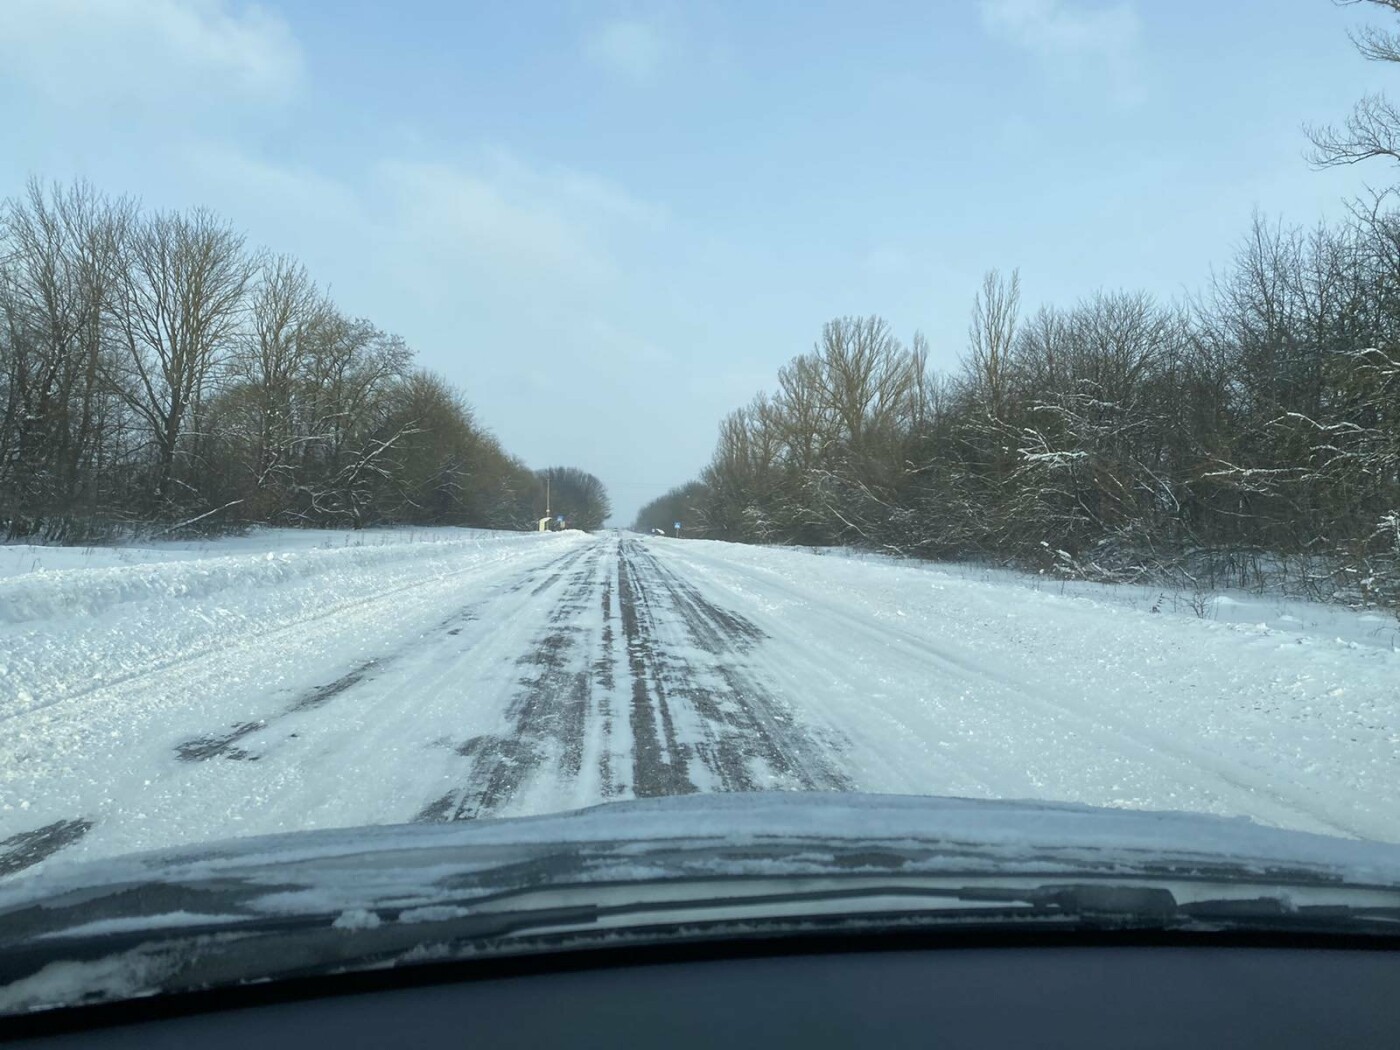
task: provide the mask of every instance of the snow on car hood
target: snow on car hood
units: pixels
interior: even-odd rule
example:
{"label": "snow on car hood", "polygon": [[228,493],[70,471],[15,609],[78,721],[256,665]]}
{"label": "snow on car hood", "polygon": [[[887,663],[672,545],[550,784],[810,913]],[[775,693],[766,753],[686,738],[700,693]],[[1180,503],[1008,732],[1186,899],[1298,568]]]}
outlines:
{"label": "snow on car hood", "polygon": [[[831,793],[700,794],[607,804],[558,815],[434,825],[382,826],[252,838],[56,867],[0,884],[0,934],[14,915],[39,903],[48,912],[88,901],[72,909],[75,920],[170,926],[232,912],[255,915],[348,913],[390,904],[400,908],[428,907],[459,897],[468,884],[475,892],[567,881],[570,885],[699,876],[806,876],[865,868],[910,875],[1029,876],[1073,874],[1212,877],[1263,882],[1400,887],[1400,846],[1266,828],[1243,818],[1106,809],[1073,804]],[[106,898],[124,904],[95,912],[91,903]],[[152,884],[194,893],[150,893]]]}
{"label": "snow on car hood", "polygon": [[764,793],[690,796],[608,804],[555,816],[298,833],[50,867],[0,885],[0,1016],[153,995],[469,957],[695,936],[696,922],[727,923],[747,935],[826,916],[847,926],[872,909],[916,907],[923,922],[938,922],[937,908],[988,905],[995,923],[1027,915],[1078,922],[1214,923],[1322,914],[1328,929],[1346,917],[1389,939],[1400,924],[1400,847],[1266,828],[1248,821],[1187,814],[1097,809],[1081,805],[868,795]]}

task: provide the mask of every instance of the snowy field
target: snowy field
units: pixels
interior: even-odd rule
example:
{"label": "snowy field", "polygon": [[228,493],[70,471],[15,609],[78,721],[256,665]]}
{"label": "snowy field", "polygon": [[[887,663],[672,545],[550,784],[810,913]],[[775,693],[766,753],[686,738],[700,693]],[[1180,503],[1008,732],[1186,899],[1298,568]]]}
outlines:
{"label": "snowy field", "polygon": [[276,528],[253,529],[243,536],[135,542],[124,544],[85,547],[19,544],[0,545],[0,579],[31,573],[75,569],[89,569],[173,562],[242,554],[287,553],[301,551],[459,541],[470,536],[491,537],[499,534],[484,530],[437,527],[402,529],[340,530]]}
{"label": "snowy field", "polygon": [[823,548],[808,552],[842,559],[923,568],[944,577],[1015,587],[1065,597],[1083,598],[1100,605],[1119,606],[1139,611],[1192,616],[1217,622],[1264,626],[1284,632],[1302,630],[1305,634],[1389,649],[1400,649],[1400,616],[1383,608],[1361,610],[1273,593],[1223,588],[1196,592],[1180,587],[1094,582],[981,565],[922,562],[849,548]]}
{"label": "snowy field", "polygon": [[1240,595],[1216,595],[1208,608],[1146,590],[1067,584],[984,570],[630,535],[518,534],[416,529],[358,534],[267,530],[228,540],[103,549],[0,547],[0,876],[135,850],[299,829],[547,813],[613,799],[716,791],[843,790],[1052,800],[1251,817],[1265,825],[1400,842],[1400,660],[1391,623],[1367,613]]}

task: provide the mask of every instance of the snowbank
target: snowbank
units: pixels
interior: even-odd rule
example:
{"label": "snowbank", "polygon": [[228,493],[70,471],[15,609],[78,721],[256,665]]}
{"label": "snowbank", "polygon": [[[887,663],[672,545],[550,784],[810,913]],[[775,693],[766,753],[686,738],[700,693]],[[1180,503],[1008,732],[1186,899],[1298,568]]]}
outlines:
{"label": "snowbank", "polygon": [[[208,557],[196,551],[152,551],[178,560],[53,571],[38,570],[0,580],[0,720],[48,706],[104,685],[192,659],[236,641],[241,645],[367,601],[378,600],[436,581],[566,549],[582,538],[555,534],[471,532],[460,538],[394,542],[395,532],[377,534],[378,544],[289,551],[258,549],[242,554]],[[131,552],[99,551],[95,561]],[[257,543],[277,542],[281,537],[265,537]]]}
{"label": "snowbank", "polygon": [[867,557],[818,557],[794,548],[748,547],[699,540],[655,545],[697,588],[718,596],[805,660],[800,675],[779,663],[776,646],[754,655],[773,660],[765,679],[793,681],[782,689],[807,725],[825,721],[847,737],[846,765],[858,768],[861,789],[984,797],[1033,797],[1111,806],[1210,812],[1308,831],[1400,842],[1400,657],[1364,613],[1301,601],[1239,596],[1215,603],[1217,618],[1160,601],[1160,592],[1035,580],[1022,574]]}
{"label": "snowbank", "polygon": [[1069,579],[1022,570],[962,562],[934,562],[900,558],[882,553],[849,548],[782,548],[772,548],[798,554],[815,554],[845,561],[868,562],[928,573],[939,578],[1023,589],[1039,594],[1079,600],[1100,607],[1117,607],[1172,617],[1184,617],[1249,627],[1261,625],[1282,632],[1296,632],[1322,639],[1389,650],[1400,650],[1400,617],[1383,609],[1359,609],[1276,593],[1227,589],[1194,591],[1167,584],[1117,583]]}
{"label": "snowbank", "polygon": [[280,551],[129,566],[35,571],[0,581],[0,623],[20,623],[54,617],[100,614],[118,604],[165,599],[186,600],[211,597],[229,589],[286,585],[294,581],[332,575],[348,576],[410,560],[421,567],[434,562],[444,567],[467,552],[478,552],[486,542],[520,541],[519,534],[498,534],[438,543],[426,551],[421,543],[406,542],[301,551]]}

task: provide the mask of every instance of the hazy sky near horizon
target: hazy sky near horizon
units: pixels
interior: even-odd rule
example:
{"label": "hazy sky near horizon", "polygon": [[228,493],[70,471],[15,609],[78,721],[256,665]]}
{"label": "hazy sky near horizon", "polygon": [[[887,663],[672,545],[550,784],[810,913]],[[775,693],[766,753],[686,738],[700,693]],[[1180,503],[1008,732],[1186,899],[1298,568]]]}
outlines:
{"label": "hazy sky near horizon", "polygon": [[1167,300],[1199,289],[1229,256],[1255,210],[1305,224],[1341,215],[1348,195],[1393,180],[1384,166],[1316,172],[1304,162],[1302,124],[1341,119],[1358,96],[1393,84],[1397,70],[1364,62],[1349,45],[1347,28],[1382,15],[1317,0],[930,0],[924,3],[593,0],[492,4],[454,0],[0,0],[0,197],[18,192],[27,176],[91,182],[155,208],[209,205],[261,246],[298,256],[344,310],[407,337],[423,364],[457,384],[506,448],[536,467],[566,463],[600,475],[623,525],[646,500],[693,476],[709,457],[720,416],[748,400],[835,315],[881,313],[905,339],[922,329],[938,366],[953,368],[963,352],[970,301],[986,268],[1020,268],[1026,305],[1070,303],[1099,289],[1144,289]]}

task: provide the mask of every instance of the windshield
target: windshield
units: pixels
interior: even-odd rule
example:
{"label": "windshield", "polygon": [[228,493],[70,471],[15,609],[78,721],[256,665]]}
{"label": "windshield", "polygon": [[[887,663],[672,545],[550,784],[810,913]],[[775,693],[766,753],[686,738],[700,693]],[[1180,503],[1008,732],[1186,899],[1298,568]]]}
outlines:
{"label": "windshield", "polygon": [[[817,838],[951,827],[948,807],[896,818],[857,794],[997,802],[957,813],[957,834],[1051,850],[1062,867],[1120,848],[1211,853],[1221,883],[1248,875],[1228,864],[1266,853],[1272,866],[1368,860],[1371,882],[1400,881],[1400,868],[1356,848],[1400,843],[1400,120],[1400,20],[1391,1],[1148,4],[1142,0],[1005,0],[919,5],[313,3],[308,0],[7,0],[0,25],[0,669],[0,946],[5,905],[104,880],[144,851],[219,849],[282,833],[334,832],[334,851],[399,847],[452,826],[693,795],[684,805],[616,809],[606,841],[713,835],[763,817]],[[1122,815],[1163,811],[1214,820],[1129,824]]]}

